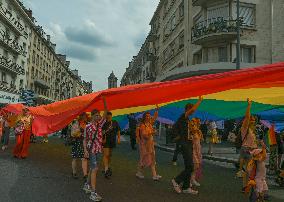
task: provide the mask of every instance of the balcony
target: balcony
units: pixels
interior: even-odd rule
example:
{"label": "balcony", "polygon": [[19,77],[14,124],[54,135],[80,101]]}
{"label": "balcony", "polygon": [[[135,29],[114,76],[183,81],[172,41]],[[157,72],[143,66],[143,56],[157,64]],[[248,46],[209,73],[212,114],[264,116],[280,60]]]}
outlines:
{"label": "balcony", "polygon": [[25,73],[25,72],[24,68],[14,62],[13,62],[5,57],[0,55],[0,68],[3,68],[5,70],[15,74],[19,74],[24,75]]}
{"label": "balcony", "polygon": [[20,92],[15,88],[17,87],[13,84],[10,84],[10,86],[7,82],[3,81],[0,81],[0,90],[10,93],[17,94]]}
{"label": "balcony", "polygon": [[11,12],[6,8],[4,7],[2,3],[0,3],[0,17],[9,24],[14,31],[20,35],[25,37],[26,39],[28,38],[28,34],[25,30],[24,26],[17,20],[16,16],[13,16]]}
{"label": "balcony", "polygon": [[153,53],[148,53],[147,56],[147,61],[155,61],[156,57]]}
{"label": "balcony", "polygon": [[20,54],[24,56],[26,56],[27,53],[26,52],[23,47],[18,44],[17,41],[10,38],[6,35],[6,32],[5,35],[0,34],[0,44],[1,44],[15,54],[20,55]]}
{"label": "balcony", "polygon": [[158,38],[157,34],[152,31],[151,31],[148,37],[150,42],[153,42],[157,40]]}
{"label": "balcony", "polygon": [[41,79],[37,77],[32,78],[34,79],[34,84],[44,89],[49,89],[50,87],[50,85],[42,79]]}
{"label": "balcony", "polygon": [[[237,35],[237,20],[227,19],[226,19],[222,17],[217,17],[219,18],[212,18],[201,22],[197,24],[192,27],[192,43],[194,44],[201,45],[206,43],[206,44],[214,42],[221,42],[236,39]],[[241,19],[240,25],[242,25],[242,21]]]}

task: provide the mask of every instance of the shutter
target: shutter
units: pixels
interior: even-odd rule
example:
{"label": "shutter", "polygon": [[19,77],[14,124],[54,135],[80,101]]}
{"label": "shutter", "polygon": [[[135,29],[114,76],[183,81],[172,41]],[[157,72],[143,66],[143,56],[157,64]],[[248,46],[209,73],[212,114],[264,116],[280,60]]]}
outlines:
{"label": "shutter", "polygon": [[207,19],[222,17],[224,18],[228,18],[229,14],[229,9],[228,5],[221,5],[217,7],[208,8],[207,13]]}
{"label": "shutter", "polygon": [[244,21],[243,24],[246,26],[253,26],[255,25],[254,14],[254,8],[252,7],[244,6],[240,6],[240,17],[242,17]]}

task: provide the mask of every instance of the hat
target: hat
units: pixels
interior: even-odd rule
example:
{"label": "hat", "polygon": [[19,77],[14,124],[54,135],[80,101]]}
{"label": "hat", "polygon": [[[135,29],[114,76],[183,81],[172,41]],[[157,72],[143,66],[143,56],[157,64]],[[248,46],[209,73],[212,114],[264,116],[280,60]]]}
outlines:
{"label": "hat", "polygon": [[251,153],[254,157],[255,156],[261,153],[262,151],[262,149],[252,149],[254,150],[250,151],[250,155]]}

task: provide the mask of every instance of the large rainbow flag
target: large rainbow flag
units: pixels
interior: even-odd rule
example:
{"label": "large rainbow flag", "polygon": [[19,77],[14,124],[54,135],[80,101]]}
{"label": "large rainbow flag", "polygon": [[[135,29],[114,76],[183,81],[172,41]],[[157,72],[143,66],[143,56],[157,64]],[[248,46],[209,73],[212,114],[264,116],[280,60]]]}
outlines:
{"label": "large rainbow flag", "polygon": [[[206,112],[210,117],[221,118],[233,118],[243,116],[246,108],[246,99],[249,98],[254,101],[252,112],[261,112],[278,108],[283,110],[284,100],[284,62],[270,65],[227,72],[223,73],[206,75],[171,81],[134,85],[105,90],[74,98],[36,107],[30,107],[30,110],[35,117],[33,125],[33,133],[40,136],[46,134],[52,133],[61,129],[71,122],[75,118],[83,112],[88,112],[94,109],[103,110],[103,105],[102,96],[105,96],[109,110],[113,111],[113,115],[120,115],[127,114],[131,112],[139,112],[153,109],[156,103],[162,106],[180,109],[188,102],[194,102],[197,97],[203,95],[205,99],[199,109],[200,112]],[[12,105],[6,107],[5,110],[16,111],[21,107]],[[176,116],[174,110],[172,116]]]}

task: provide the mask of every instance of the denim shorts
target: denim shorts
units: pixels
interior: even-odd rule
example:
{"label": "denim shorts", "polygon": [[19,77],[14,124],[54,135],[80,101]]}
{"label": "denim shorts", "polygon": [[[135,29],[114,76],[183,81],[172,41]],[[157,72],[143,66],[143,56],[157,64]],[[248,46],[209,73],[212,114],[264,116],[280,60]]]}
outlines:
{"label": "denim shorts", "polygon": [[97,153],[97,154],[90,153],[89,159],[90,167],[91,170],[94,169],[98,168],[99,164],[99,159],[100,161],[101,154]]}

